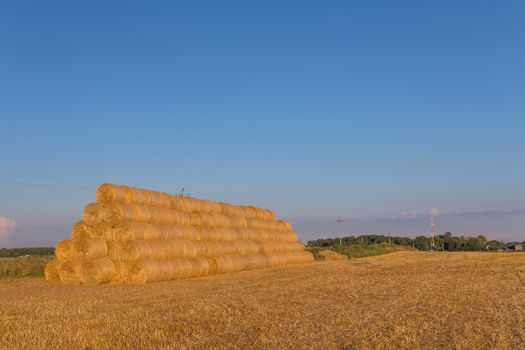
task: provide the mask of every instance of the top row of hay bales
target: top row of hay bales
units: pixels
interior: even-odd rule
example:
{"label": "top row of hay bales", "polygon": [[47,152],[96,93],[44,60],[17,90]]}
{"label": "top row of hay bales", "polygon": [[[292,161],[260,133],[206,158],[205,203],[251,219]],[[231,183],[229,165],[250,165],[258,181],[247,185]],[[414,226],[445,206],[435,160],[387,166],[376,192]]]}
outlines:
{"label": "top row of hay bales", "polygon": [[232,217],[244,217],[272,221],[276,220],[275,213],[267,209],[260,208],[253,206],[245,206],[233,205],[229,203],[216,202],[187,196],[177,195],[173,195],[168,193],[111,184],[103,184],[98,189],[96,193],[96,201],[101,204],[122,203],[132,204],[140,206],[145,206],[163,208],[167,208],[189,213],[196,212],[214,214],[221,214]]}

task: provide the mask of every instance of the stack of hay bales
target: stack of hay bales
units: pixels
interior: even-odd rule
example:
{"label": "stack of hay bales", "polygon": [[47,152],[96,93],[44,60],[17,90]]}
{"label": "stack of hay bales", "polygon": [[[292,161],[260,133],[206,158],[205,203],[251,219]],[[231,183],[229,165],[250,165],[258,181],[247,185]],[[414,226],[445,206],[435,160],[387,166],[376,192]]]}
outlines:
{"label": "stack of hay bales", "polygon": [[304,250],[304,245],[299,241],[288,222],[276,219],[275,214],[269,210],[250,206],[241,206],[125,186],[103,184],[97,190],[95,203],[88,204],[84,209],[83,219],[75,224],[72,229],[71,239],[61,240],[56,247],[56,258],[47,264],[45,272],[46,279],[70,283],[98,284],[111,282],[126,283],[140,283],[169,280],[302,263],[314,261],[312,254]]}

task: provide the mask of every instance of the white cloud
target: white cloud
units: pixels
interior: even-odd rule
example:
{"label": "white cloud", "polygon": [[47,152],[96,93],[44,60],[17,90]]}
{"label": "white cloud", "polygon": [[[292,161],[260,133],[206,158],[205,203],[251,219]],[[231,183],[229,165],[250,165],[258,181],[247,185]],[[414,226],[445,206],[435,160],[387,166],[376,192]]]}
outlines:
{"label": "white cloud", "polygon": [[15,221],[7,218],[3,217],[0,216],[0,243],[2,243],[8,240],[15,229],[17,225]]}

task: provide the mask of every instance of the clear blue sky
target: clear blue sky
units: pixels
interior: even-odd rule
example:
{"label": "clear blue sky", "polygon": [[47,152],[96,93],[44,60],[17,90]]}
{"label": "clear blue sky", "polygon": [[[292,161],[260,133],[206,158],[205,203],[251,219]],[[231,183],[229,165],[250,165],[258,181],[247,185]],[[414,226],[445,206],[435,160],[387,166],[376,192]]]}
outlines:
{"label": "clear blue sky", "polygon": [[427,231],[426,214],[430,209],[436,216],[438,232],[449,230],[457,234],[486,234],[489,238],[525,240],[525,5],[524,1],[311,1],[211,2],[3,1],[0,5],[0,158],[0,246],[50,245],[69,234],[69,228],[80,216],[84,204],[93,200],[97,183],[112,182],[176,192],[184,185],[193,196],[269,207],[293,222],[302,240],[337,234],[336,216],[344,218],[345,234],[389,233],[413,236]]}

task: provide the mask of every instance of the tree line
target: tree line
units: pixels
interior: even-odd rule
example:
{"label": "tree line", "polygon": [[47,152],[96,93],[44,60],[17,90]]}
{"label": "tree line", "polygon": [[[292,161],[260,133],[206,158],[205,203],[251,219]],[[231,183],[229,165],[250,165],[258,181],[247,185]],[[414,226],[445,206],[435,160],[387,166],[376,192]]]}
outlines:
{"label": "tree line", "polygon": [[54,248],[48,247],[32,247],[30,248],[0,248],[0,257],[16,257],[28,255],[37,255],[41,256],[46,255],[54,255]]}
{"label": "tree line", "polygon": [[[434,236],[437,250],[456,251],[469,251],[492,250],[506,243],[502,241],[492,240],[487,240],[485,236],[481,235],[468,237],[462,236],[455,236],[448,232]],[[427,236],[418,236],[414,238],[395,236],[380,235],[370,234],[371,235],[349,236],[341,238],[341,244],[345,245],[362,244],[368,245],[371,244],[382,244],[387,243],[411,247],[421,250],[431,250],[431,238]],[[311,247],[328,247],[340,244],[340,238],[327,238],[308,241],[307,245]]]}

